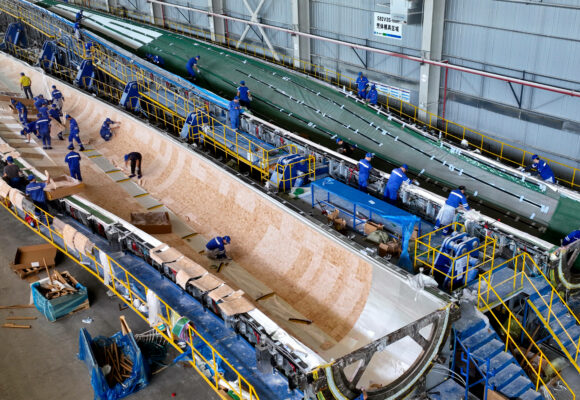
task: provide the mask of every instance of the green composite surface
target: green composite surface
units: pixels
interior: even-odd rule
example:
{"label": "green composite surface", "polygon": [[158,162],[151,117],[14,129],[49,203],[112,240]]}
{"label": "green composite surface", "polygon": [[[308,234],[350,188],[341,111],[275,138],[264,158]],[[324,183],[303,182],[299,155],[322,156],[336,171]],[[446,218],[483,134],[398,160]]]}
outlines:
{"label": "green composite surface", "polygon": [[[199,66],[202,72],[195,83],[228,99],[234,96],[240,80],[245,80],[253,95],[252,112],[273,121],[278,125],[325,145],[332,146],[337,136],[393,164],[407,163],[415,173],[424,170],[422,174],[451,187],[466,185],[469,194],[495,207],[515,213],[526,219],[531,220],[561,235],[568,233],[570,226],[568,215],[580,215],[580,202],[570,199],[560,199],[560,193],[550,190],[544,192],[535,184],[521,180],[508,173],[448,148],[376,113],[373,109],[349,98],[335,89],[303,75],[217,46],[156,28],[115,17],[107,16],[115,21],[121,20],[133,26],[144,28],[162,35],[143,46],[132,50],[139,55],[156,54],[163,58],[166,69],[183,76],[187,76],[186,63],[192,56],[201,55]],[[118,34],[113,28],[107,38],[120,44]],[[49,7],[57,2],[42,2]]]}

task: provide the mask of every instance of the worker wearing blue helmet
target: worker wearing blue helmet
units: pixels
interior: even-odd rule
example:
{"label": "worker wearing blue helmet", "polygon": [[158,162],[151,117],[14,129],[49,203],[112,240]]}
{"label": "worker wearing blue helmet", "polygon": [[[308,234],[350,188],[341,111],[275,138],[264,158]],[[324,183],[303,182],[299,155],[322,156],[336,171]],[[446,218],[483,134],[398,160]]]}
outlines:
{"label": "worker wearing blue helmet", "polygon": [[397,198],[398,192],[400,188],[403,183],[411,183],[411,179],[407,177],[406,172],[408,167],[405,163],[400,167],[392,170],[388,181],[384,191],[384,199],[391,204],[395,205],[397,202]]}
{"label": "worker wearing blue helmet", "polygon": [[206,244],[206,254],[210,259],[221,260],[230,259],[226,254],[225,246],[231,242],[231,238],[228,236],[221,237],[217,236],[212,239]]}
{"label": "worker wearing blue helmet", "polygon": [[229,103],[229,113],[230,127],[235,130],[239,128],[240,118],[242,111],[240,103],[240,99],[238,96],[234,96],[236,97]]}
{"label": "worker wearing blue helmet", "polygon": [[366,96],[366,100],[372,105],[377,105],[378,103],[378,93],[376,89],[376,85],[374,84],[373,84],[370,89]]}
{"label": "worker wearing blue helmet", "polygon": [[51,145],[50,126],[50,121],[47,114],[46,117],[40,113],[36,115],[38,118],[36,122],[36,129],[40,138],[42,139],[43,145],[43,149],[52,149]]}
{"label": "worker wearing blue helmet", "polygon": [[24,124],[27,123],[27,115],[28,111],[26,107],[19,100],[11,99],[11,102],[15,109],[17,110],[20,122]]}
{"label": "worker wearing blue helmet", "polygon": [[196,79],[196,76],[200,74],[200,70],[198,66],[198,62],[200,58],[199,54],[196,56],[189,59],[186,65],[186,69],[189,74],[189,79],[194,80]]}
{"label": "worker wearing blue helmet", "polygon": [[101,127],[100,132],[101,137],[106,141],[108,141],[112,138],[113,134],[113,133],[112,129],[116,127],[115,126],[111,126],[117,124],[109,118],[106,118]]}
{"label": "worker wearing blue helmet", "polygon": [[362,72],[359,72],[356,82],[358,92],[357,93],[359,98],[364,99],[366,99],[366,92],[369,81],[368,78],[365,77]]}
{"label": "worker wearing blue helmet", "polygon": [[[436,218],[436,223],[434,227],[435,230],[440,228],[441,226],[445,226],[449,225],[453,222],[455,215],[456,209],[461,206],[465,210],[470,210],[465,194],[466,188],[461,185],[456,189],[452,190],[449,195],[448,198],[443,206],[440,210]],[[441,232],[446,235],[450,232],[449,226]]]}
{"label": "worker wearing blue helmet", "polygon": [[550,166],[535,153],[532,157],[532,164],[525,168],[525,171],[533,171],[532,174],[539,174],[542,179],[547,182],[551,183],[555,183],[555,177],[553,172]]}
{"label": "worker wearing blue helmet", "polygon": [[372,153],[367,153],[364,158],[359,161],[358,164],[359,171],[358,178],[358,182],[359,190],[364,191],[362,192],[367,192],[368,178],[369,178],[372,167],[370,162],[372,158]]}
{"label": "worker wearing blue helmet", "polygon": [[244,107],[249,108],[251,100],[252,100],[251,93],[249,89],[245,84],[244,80],[240,81],[240,85],[237,90],[237,96],[239,97],[240,101],[240,105]]}
{"label": "worker wearing blue helmet", "polygon": [[65,117],[68,122],[69,120],[69,131],[70,131],[68,140],[69,142],[68,150],[74,150],[74,141],[76,140],[79,145],[80,151],[84,151],[85,149],[81,141],[80,136],[80,130],[77,122],[71,115],[67,114]]}

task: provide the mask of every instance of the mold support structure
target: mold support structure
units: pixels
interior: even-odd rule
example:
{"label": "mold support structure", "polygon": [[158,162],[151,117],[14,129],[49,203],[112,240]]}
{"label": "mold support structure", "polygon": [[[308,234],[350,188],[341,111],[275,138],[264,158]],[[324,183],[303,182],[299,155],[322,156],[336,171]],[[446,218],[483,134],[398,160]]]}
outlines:
{"label": "mold support structure", "polygon": [[[453,188],[465,184],[470,195],[480,198],[486,203],[518,215],[529,222],[537,223],[563,236],[577,227],[572,216],[580,214],[580,196],[576,192],[542,182],[482,157],[442,143],[437,139],[423,134],[413,127],[406,126],[355,100],[351,96],[301,75],[226,49],[157,28],[92,11],[84,11],[83,28],[96,32],[142,57],[148,54],[157,55],[164,59],[164,68],[187,77],[186,65],[190,57],[201,55],[199,65],[202,72],[195,83],[228,97],[233,97],[241,80],[245,80],[253,94],[252,111],[275,119],[279,124],[313,136],[319,141],[328,144],[337,136],[394,164],[408,163],[413,170]],[[79,8],[49,0],[36,3],[60,15],[72,20]]]}

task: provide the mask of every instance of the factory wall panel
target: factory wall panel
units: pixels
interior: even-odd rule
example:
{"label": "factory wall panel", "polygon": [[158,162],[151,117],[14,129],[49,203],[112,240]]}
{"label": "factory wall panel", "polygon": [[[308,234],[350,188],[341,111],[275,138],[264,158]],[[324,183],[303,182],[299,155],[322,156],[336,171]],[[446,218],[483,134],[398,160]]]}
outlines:
{"label": "factory wall panel", "polygon": [[[575,90],[580,87],[577,66],[580,62],[580,4],[562,0],[557,3],[573,7],[564,8],[545,5],[522,4],[500,0],[447,0],[445,23],[443,58],[455,64]],[[580,99],[531,88],[513,84],[513,92],[508,83],[451,71],[448,75],[448,91],[450,95],[446,105],[446,118],[499,138],[515,143],[524,148],[534,148],[545,152],[547,157],[577,165],[580,158],[578,146],[580,131]]]}

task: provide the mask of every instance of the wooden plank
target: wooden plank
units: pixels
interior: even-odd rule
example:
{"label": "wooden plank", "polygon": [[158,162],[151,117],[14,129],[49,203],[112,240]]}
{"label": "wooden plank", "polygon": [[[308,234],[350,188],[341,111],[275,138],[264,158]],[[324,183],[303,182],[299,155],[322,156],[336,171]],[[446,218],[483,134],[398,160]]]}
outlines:
{"label": "wooden plank", "polygon": [[18,305],[4,306],[0,306],[0,309],[13,309],[30,308],[34,308],[36,307],[32,304],[27,304],[29,305]]}
{"label": "wooden plank", "polygon": [[3,326],[1,327],[6,328],[10,328],[25,329],[29,329],[32,327],[29,325],[19,325],[11,323],[6,323],[1,325]]}
{"label": "wooden plank", "polygon": [[12,317],[7,317],[6,320],[35,320],[38,318],[34,316],[34,317],[16,316],[10,316]]}

